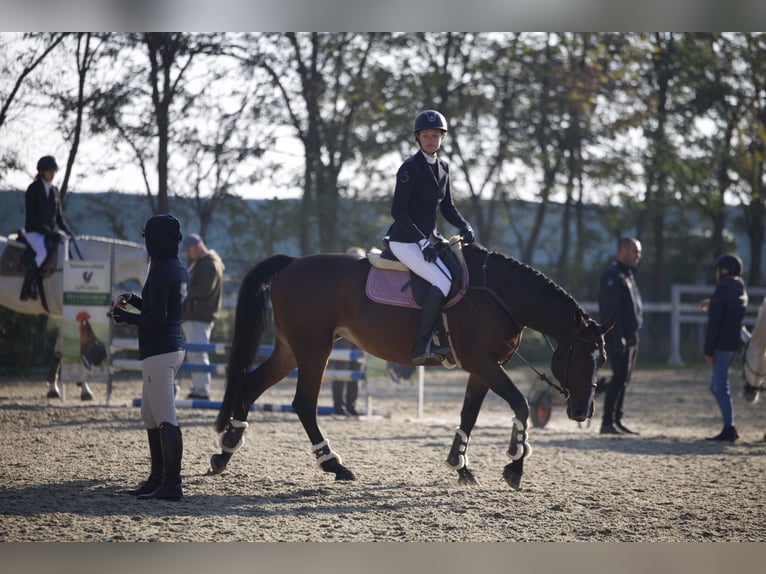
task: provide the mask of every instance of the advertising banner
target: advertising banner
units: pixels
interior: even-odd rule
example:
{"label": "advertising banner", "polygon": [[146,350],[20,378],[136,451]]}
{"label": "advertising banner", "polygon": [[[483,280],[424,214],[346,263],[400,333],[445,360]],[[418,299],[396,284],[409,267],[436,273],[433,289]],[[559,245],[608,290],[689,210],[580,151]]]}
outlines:
{"label": "advertising banner", "polygon": [[107,381],[109,369],[110,320],[107,313],[111,300],[111,261],[64,261],[63,278],[63,353],[61,377],[63,381]]}

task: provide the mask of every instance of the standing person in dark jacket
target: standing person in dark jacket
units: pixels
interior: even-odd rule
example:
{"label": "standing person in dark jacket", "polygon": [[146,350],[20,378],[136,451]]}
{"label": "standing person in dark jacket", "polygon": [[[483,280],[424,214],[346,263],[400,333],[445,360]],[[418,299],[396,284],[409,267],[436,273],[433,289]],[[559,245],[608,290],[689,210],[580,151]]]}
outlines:
{"label": "standing person in dark jacket", "polygon": [[[182,496],[181,465],[183,448],[181,431],[176,417],[174,378],[184,359],[184,343],[181,331],[182,311],[189,284],[189,275],[178,257],[179,242],[182,238],[179,221],[171,215],[157,215],[148,220],[142,233],[150,259],[149,271],[141,295],[126,293],[120,296],[116,305],[109,310],[116,323],[126,323],[138,326],[139,357],[142,365],[143,381],[141,401],[141,416],[147,432],[151,462],[151,470],[148,479],[138,487],[127,492],[141,499],[179,500]],[[141,312],[133,314],[124,308],[129,304]]]}
{"label": "standing person in dark jacket", "polygon": [[34,288],[34,281],[39,269],[48,257],[49,249],[55,247],[57,240],[56,224],[65,234],[72,235],[63,217],[61,202],[58,189],[52,183],[58,169],[54,156],[42,156],[37,163],[37,174],[25,192],[25,224],[24,228],[26,241],[34,252],[34,265],[29,264],[20,297],[23,300],[37,297]]}
{"label": "standing person in dark jacket", "polygon": [[615,318],[615,327],[605,335],[607,355],[612,367],[612,377],[606,388],[600,434],[638,434],[625,426],[622,421],[624,396],[632,375],[636,360],[639,342],[639,331],[642,325],[642,300],[635,278],[635,270],[642,254],[641,242],[635,238],[621,238],[618,244],[618,251],[614,260],[601,276],[599,292],[599,303],[600,317],[603,322]]}
{"label": "standing person in dark jacket", "polygon": [[414,137],[420,149],[416,154],[405,160],[398,171],[391,211],[394,221],[388,231],[389,247],[395,256],[411,270],[429,282],[431,286],[424,302],[416,338],[411,354],[413,363],[422,364],[431,359],[440,360],[449,351],[448,347],[430,345],[433,330],[451,286],[451,274],[438,256],[438,252],[434,244],[440,239],[436,230],[437,210],[451,224],[460,230],[463,242],[471,243],[475,240],[472,228],[462,216],[453,203],[448,162],[438,157],[437,153],[447,132],[447,121],[439,111],[427,110],[417,114],[413,124]]}
{"label": "standing person in dark jacket", "polygon": [[712,297],[700,302],[700,307],[708,312],[704,350],[705,362],[713,367],[710,388],[718,404],[723,418],[723,429],[719,434],[706,440],[735,442],[739,437],[734,424],[734,415],[728,374],[729,368],[741,344],[740,334],[748,301],[748,297],[742,276],[743,264],[738,256],[729,253],[719,256],[714,265],[714,272],[716,287]]}
{"label": "standing person in dark jacket", "polygon": [[[197,234],[191,234],[183,239],[181,247],[189,261],[188,271],[190,276],[189,292],[184,307],[182,329],[186,343],[209,344],[212,331],[221,309],[223,289],[223,276],[225,267],[219,255],[213,249],[208,249],[202,238]],[[208,400],[210,396],[211,373],[195,371],[191,373],[192,387],[187,398]],[[192,363],[209,365],[209,353],[203,352],[188,352],[188,360]]]}

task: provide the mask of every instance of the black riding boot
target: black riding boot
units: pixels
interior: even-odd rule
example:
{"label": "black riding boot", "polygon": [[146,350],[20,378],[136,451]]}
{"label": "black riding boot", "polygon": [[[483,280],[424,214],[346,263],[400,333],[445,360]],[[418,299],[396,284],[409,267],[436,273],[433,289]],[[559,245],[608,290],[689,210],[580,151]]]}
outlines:
{"label": "black riding boot", "polygon": [[428,359],[433,359],[441,361],[445,355],[450,351],[449,347],[432,344],[429,352],[427,349],[429,342],[432,338],[434,327],[441,311],[445,298],[440,289],[432,285],[423,304],[415,345],[412,350],[412,362],[418,365],[425,363]]}
{"label": "black riding boot", "polygon": [[359,387],[358,381],[355,380],[347,382],[346,387],[346,392],[345,403],[346,409],[349,414],[353,416],[360,416],[356,408],[356,401],[358,397],[358,393]]}
{"label": "black riding boot", "polygon": [[164,475],[164,469],[162,449],[160,437],[160,432],[157,427],[152,429],[147,429],[147,433],[151,462],[150,475],[142,484],[135,488],[125,491],[130,495],[137,496],[152,493],[162,484]]}
{"label": "black riding boot", "polygon": [[348,413],[344,407],[343,392],[345,381],[334,380],[332,385],[333,405],[333,413],[337,415],[347,415]]}
{"label": "black riding boot", "polygon": [[139,495],[139,499],[145,500],[149,499],[178,500],[182,497],[181,472],[181,465],[183,449],[181,428],[167,423],[162,423],[159,428],[159,433],[163,460],[164,474],[163,481],[157,489],[150,493]]}
{"label": "black riding boot", "polygon": [[37,292],[37,278],[38,270],[33,262],[27,268],[20,294],[20,300],[27,300],[29,299],[36,300],[38,295]]}

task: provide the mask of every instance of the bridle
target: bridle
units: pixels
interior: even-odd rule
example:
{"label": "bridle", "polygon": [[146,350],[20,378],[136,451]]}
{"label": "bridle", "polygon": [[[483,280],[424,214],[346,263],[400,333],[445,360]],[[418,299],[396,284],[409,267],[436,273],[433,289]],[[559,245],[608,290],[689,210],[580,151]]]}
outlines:
{"label": "bridle", "polygon": [[[516,356],[528,367],[537,374],[540,379],[556,390],[568,400],[571,396],[570,388],[587,386],[595,389],[597,385],[595,379],[589,383],[569,383],[568,380],[571,358],[575,342],[593,343],[581,335],[579,330],[573,336],[567,345],[554,348],[548,336],[543,334],[546,341],[553,352],[552,363],[556,362],[556,355],[565,351],[567,352],[567,356],[564,374],[564,383],[560,384],[556,380],[552,381],[545,373],[539,370],[522,356],[510,343],[498,335],[497,336],[512,353],[503,364],[504,365]],[[493,299],[504,311],[518,328],[520,332],[525,328],[524,324],[517,319],[511,309],[493,289],[487,285],[487,267],[492,252],[487,251],[482,266],[482,286],[468,286],[468,290],[480,291],[489,294]],[[467,297],[465,300],[475,313],[481,317],[482,313]],[[594,366],[597,360],[595,354],[600,354],[597,349],[593,352]]]}

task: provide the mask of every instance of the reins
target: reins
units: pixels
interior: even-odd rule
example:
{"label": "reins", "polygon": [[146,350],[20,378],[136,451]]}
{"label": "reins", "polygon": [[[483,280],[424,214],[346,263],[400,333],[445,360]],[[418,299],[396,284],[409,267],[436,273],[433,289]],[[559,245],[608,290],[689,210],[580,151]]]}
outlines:
{"label": "reins", "polygon": [[[492,288],[488,287],[487,282],[487,269],[489,259],[492,253],[488,251],[482,264],[482,286],[468,286],[468,290],[480,291],[489,294],[493,299],[505,312],[516,325],[521,333],[526,326],[518,320],[508,306]],[[543,381],[555,389],[567,399],[570,397],[570,392],[561,385],[549,378],[546,373],[540,371],[520,354],[519,351],[499,335],[496,335],[511,352],[511,356],[502,364],[504,365],[516,355],[528,367],[535,372],[539,379]],[[467,304],[484,320],[483,313],[466,297]],[[546,334],[542,334],[551,349],[555,355],[555,350]],[[567,374],[569,365],[570,354],[567,361]],[[566,347],[571,350],[571,346],[574,340]]]}

